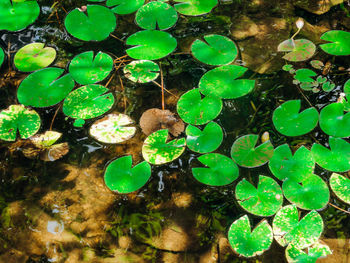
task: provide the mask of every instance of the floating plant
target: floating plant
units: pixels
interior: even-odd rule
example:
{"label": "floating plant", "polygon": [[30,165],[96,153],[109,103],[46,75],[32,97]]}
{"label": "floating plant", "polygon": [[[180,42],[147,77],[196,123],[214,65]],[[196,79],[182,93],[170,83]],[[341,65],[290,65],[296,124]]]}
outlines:
{"label": "floating plant", "polygon": [[69,72],[73,78],[76,82],[82,85],[93,84],[101,81],[105,79],[109,75],[113,68],[113,59],[107,54],[102,52],[98,52],[95,57],[93,51],[88,51],[83,53],[79,54],[73,58],[69,65]]}
{"label": "floating plant", "polygon": [[150,82],[156,79],[159,75],[160,70],[159,66],[155,62],[146,60],[136,60],[138,61],[133,61],[124,67],[123,72],[124,70],[125,77],[126,77],[130,80],[137,83],[145,83]]}
{"label": "floating plant", "polygon": [[177,12],[184,15],[193,16],[197,16],[205,14],[210,13],[213,8],[218,4],[218,0],[200,0],[202,1],[194,0],[176,0],[173,2],[177,3],[174,6]]}
{"label": "floating plant", "polygon": [[344,103],[331,103],[323,108],[320,113],[320,128],[327,134],[334,137],[344,138],[350,136],[350,113],[344,114],[345,108]]}
{"label": "floating plant", "polygon": [[329,54],[334,55],[343,56],[350,55],[350,32],[348,32],[340,30],[334,30],[326,32],[321,36],[321,39],[332,43],[322,44],[321,43],[320,47],[323,51]]}
{"label": "floating plant", "polygon": [[342,201],[348,204],[350,204],[350,179],[342,175],[335,173],[334,172],[331,176],[329,181],[330,185],[331,188],[335,195]]}
{"label": "floating plant", "polygon": [[3,63],[5,58],[5,54],[2,48],[0,46],[0,67],[1,67]]}
{"label": "floating plant", "polygon": [[309,83],[314,81],[315,80],[311,77],[317,76],[317,73],[312,70],[303,68],[304,69],[300,69],[296,70],[294,78],[296,80],[299,82],[304,83]]}
{"label": "floating plant", "polygon": [[328,255],[332,254],[332,252],[330,248],[326,245],[319,242],[317,242],[311,246],[307,248],[307,253],[303,251],[304,250],[298,248],[293,244],[288,245],[285,251],[285,255],[288,262],[291,263],[314,263],[318,260],[317,259],[326,257]]}
{"label": "floating plant", "polygon": [[139,9],[145,2],[145,0],[107,0],[106,5],[108,7],[110,7],[113,12],[117,14],[124,15],[133,13]]}
{"label": "floating plant", "polygon": [[309,62],[311,63],[310,64],[313,68],[318,69],[320,70],[324,68],[324,66],[325,66],[323,62],[319,60],[313,60]]}
{"label": "floating plant", "polygon": [[283,56],[284,59],[293,62],[297,62],[304,61],[309,59],[315,54],[316,48],[315,44],[309,40],[305,39],[300,39],[296,40],[292,39],[289,39],[279,44],[278,49],[279,52],[288,52],[287,54]]}

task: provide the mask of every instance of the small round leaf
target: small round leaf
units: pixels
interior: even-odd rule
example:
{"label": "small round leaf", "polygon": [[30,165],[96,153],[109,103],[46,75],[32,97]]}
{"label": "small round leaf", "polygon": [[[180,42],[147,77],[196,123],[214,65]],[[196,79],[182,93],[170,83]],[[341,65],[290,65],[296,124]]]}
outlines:
{"label": "small round leaf", "polygon": [[113,12],[117,14],[124,15],[133,13],[139,9],[145,2],[145,0],[107,0],[106,5],[108,7],[110,7]]}
{"label": "small round leaf", "polygon": [[278,49],[279,52],[290,52],[285,55],[282,57],[286,60],[293,62],[297,62],[304,61],[309,59],[315,54],[316,48],[315,44],[309,40],[305,39],[301,39],[295,40],[289,39],[279,44]]}
{"label": "small round leaf", "polygon": [[327,134],[334,137],[344,138],[350,136],[350,113],[344,114],[345,107],[343,103],[331,103],[322,109],[320,113],[320,126],[323,131]]}
{"label": "small round leaf", "polygon": [[174,6],[177,12],[184,15],[193,16],[197,16],[205,14],[210,13],[213,8],[218,4],[218,0],[199,0],[201,1],[195,0],[175,0],[176,4]]}
{"label": "small round leaf", "polygon": [[332,190],[339,199],[348,204],[350,204],[350,179],[346,177],[339,174],[334,173],[331,175],[330,182],[330,186]]}
{"label": "small round leaf", "polygon": [[130,80],[137,83],[146,83],[155,80],[159,75],[160,69],[158,65],[155,62],[146,60],[140,60],[136,61],[133,61],[124,67],[123,72],[124,70],[125,77],[126,77]]}

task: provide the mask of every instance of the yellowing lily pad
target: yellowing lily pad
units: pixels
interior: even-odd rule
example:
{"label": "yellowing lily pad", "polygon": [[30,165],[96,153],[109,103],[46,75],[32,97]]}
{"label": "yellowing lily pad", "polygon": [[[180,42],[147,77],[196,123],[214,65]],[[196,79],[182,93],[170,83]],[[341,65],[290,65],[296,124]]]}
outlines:
{"label": "yellowing lily pad", "polygon": [[284,60],[285,59],[292,62],[297,62],[304,61],[309,59],[315,54],[316,48],[315,44],[309,40],[305,39],[301,39],[295,40],[289,39],[279,44],[278,49],[279,52],[290,52],[283,56]]}
{"label": "yellowing lily pad", "polygon": [[348,204],[350,204],[350,179],[344,176],[339,174],[333,173],[331,176],[329,183],[332,190],[339,199]]}

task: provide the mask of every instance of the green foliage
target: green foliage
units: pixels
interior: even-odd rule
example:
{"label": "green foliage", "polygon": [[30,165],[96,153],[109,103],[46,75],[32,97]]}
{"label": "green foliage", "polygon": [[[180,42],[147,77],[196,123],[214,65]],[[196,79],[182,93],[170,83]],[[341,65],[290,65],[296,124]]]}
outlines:
{"label": "green foliage", "polygon": [[289,262],[298,263],[316,263],[317,259],[325,257],[328,255],[332,254],[330,248],[326,245],[317,242],[311,246],[307,248],[307,253],[303,251],[304,250],[298,248],[293,244],[288,245],[285,252],[287,261]]}
{"label": "green foliage", "polygon": [[106,5],[108,7],[110,7],[113,12],[117,14],[124,15],[133,13],[139,9],[145,2],[145,0],[107,0]]}
{"label": "green foliage", "polygon": [[203,0],[199,1],[195,0],[175,0],[176,4],[174,6],[177,12],[184,15],[193,16],[197,16],[202,15],[208,13],[210,13],[213,8],[218,4],[218,0]]}
{"label": "green foliage", "polygon": [[300,69],[298,70],[297,70],[295,75],[294,78],[298,81],[302,83],[307,83],[312,82],[315,80],[311,77],[317,76],[317,73],[309,69]]}
{"label": "green foliage", "polygon": [[330,43],[320,45],[320,48],[325,52],[329,54],[334,55],[343,56],[350,55],[350,33],[340,30],[334,30],[324,33],[321,37],[321,39],[327,41],[332,42]]}
{"label": "green foliage", "polygon": [[285,55],[282,57],[286,60],[293,62],[298,62],[307,60],[311,58],[314,54],[316,50],[316,48],[315,44],[310,41],[306,39],[299,39],[297,40],[289,39],[279,44],[278,49],[279,52],[290,52]]}
{"label": "green foliage", "polygon": [[158,65],[152,61],[144,60],[136,60],[138,61],[133,61],[124,67],[123,72],[124,70],[125,77],[126,77],[130,80],[137,83],[146,83],[155,80],[159,75],[160,69]]}
{"label": "green foliage", "polygon": [[320,113],[320,126],[323,132],[329,135],[335,137],[344,138],[350,136],[350,113],[344,114],[345,107],[343,103],[331,103],[323,108]]}
{"label": "green foliage", "polygon": [[333,173],[331,176],[329,183],[332,190],[339,199],[348,204],[350,204],[350,179],[346,177],[339,174]]}
{"label": "green foliage", "polygon": [[3,63],[5,58],[5,54],[2,48],[0,46],[0,67],[1,67]]}

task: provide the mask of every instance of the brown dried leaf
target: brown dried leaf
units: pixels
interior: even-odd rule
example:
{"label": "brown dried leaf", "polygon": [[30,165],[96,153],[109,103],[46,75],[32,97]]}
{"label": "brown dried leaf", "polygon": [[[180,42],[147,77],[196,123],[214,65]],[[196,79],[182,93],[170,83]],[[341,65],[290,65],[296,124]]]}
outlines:
{"label": "brown dried leaf", "polygon": [[40,159],[44,161],[54,161],[61,158],[69,152],[69,146],[67,142],[64,142],[66,143],[55,144],[44,150],[40,153]]}

